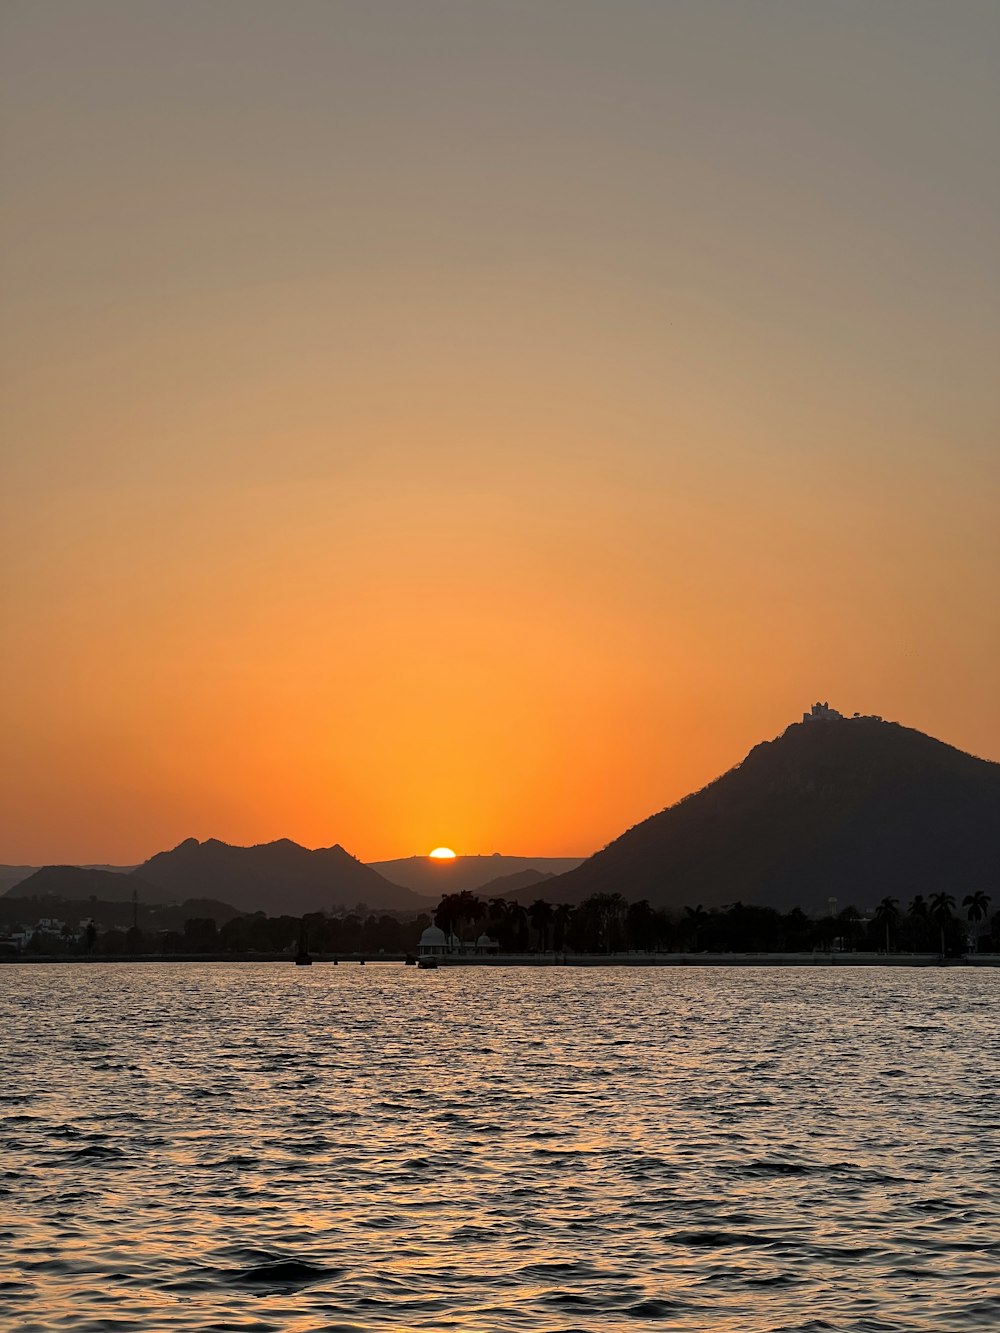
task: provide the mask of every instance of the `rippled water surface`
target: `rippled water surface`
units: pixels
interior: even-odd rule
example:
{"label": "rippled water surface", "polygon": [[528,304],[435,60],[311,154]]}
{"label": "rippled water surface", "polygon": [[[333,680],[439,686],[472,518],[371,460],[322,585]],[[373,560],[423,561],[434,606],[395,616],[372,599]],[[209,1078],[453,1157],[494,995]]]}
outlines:
{"label": "rippled water surface", "polygon": [[526,1330],[816,1330],[927,1331],[1000,1329],[1000,1086],[998,1052],[1000,971],[876,969],[408,969],[401,966],[120,965],[0,967],[0,1324],[13,1330]]}

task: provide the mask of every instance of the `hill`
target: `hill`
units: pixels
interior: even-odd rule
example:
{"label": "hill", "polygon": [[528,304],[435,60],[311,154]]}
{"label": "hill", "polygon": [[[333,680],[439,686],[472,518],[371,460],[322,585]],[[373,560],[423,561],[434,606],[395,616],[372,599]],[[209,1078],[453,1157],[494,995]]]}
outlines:
{"label": "hill", "polygon": [[[16,866],[12,865],[0,865],[0,896],[7,894],[16,886],[41,869],[49,869],[53,867],[42,867],[27,865]],[[74,869],[99,870],[125,875],[134,870],[135,866],[91,865],[80,867],[67,867]]]}
{"label": "hill", "polygon": [[490,855],[462,855],[450,860],[433,860],[425,855],[371,863],[371,868],[398,884],[404,885],[428,897],[435,906],[442,894],[469,890],[479,894],[495,879],[531,870],[544,874],[561,874],[581,864],[582,857],[564,858],[508,856],[496,853]]}
{"label": "hill", "polygon": [[214,839],[201,842],[191,837],[170,851],[158,853],[138,867],[131,878],[138,878],[155,886],[164,901],[203,896],[220,899],[243,911],[293,915],[339,907],[352,907],[361,902],[372,908],[421,911],[428,905],[407,888],[394,884],[354,858],[339,845],[312,850],[285,839],[250,847],[233,846]]}
{"label": "hill", "polygon": [[16,925],[27,926],[33,924],[43,915],[75,926],[83,920],[92,920],[102,929],[114,928],[128,929],[134,919],[143,931],[182,930],[186,920],[193,918],[214,918],[219,926],[242,914],[225,903],[208,899],[195,899],[176,904],[161,904],[139,901],[137,908],[128,900],[64,898],[47,893],[43,896],[0,896],[0,927],[7,928]]}
{"label": "hill", "polygon": [[543,886],[556,877],[550,872],[542,872],[531,868],[513,874],[502,876],[483,885],[477,891],[477,896],[485,900],[500,897],[527,904],[544,895]]}
{"label": "hill", "polygon": [[15,884],[4,896],[8,898],[27,899],[46,896],[78,902],[96,898],[104,902],[131,902],[134,893],[140,903],[153,903],[162,900],[162,892],[155,886],[135,874],[90,867],[64,866],[48,866],[40,868]]}
{"label": "hill", "polygon": [[613,892],[677,910],[686,905],[720,906],[734,901],[826,913],[831,897],[843,906],[871,907],[888,894],[906,903],[915,895],[947,890],[958,900],[979,888],[996,895],[1000,877],[1000,765],[972,756],[915,730],[874,718],[846,718],[822,714],[791,726],[779,738],[756,746],[741,763],[699,792],[640,823],[577,868],[545,885],[548,900],[577,903],[598,892]]}

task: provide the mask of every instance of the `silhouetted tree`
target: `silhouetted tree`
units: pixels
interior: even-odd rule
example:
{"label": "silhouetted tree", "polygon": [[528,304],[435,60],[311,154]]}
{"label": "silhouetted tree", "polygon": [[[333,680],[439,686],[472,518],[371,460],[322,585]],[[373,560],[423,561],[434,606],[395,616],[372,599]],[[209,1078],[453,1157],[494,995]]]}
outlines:
{"label": "silhouetted tree", "polygon": [[699,939],[701,930],[708,919],[708,914],[702,905],[698,904],[695,908],[684,906],[686,933],[691,951],[697,951],[699,947]]}
{"label": "silhouetted tree", "polygon": [[574,947],[583,952],[609,953],[618,950],[624,942],[624,919],[627,906],[624,898],[619,894],[602,893],[593,896],[582,902],[572,916],[571,941]]}
{"label": "silhouetted tree", "polygon": [[918,945],[926,948],[928,923],[930,919],[928,903],[922,894],[916,894],[908,909],[908,915],[913,920]]}
{"label": "silhouetted tree", "polygon": [[855,905],[848,905],[837,914],[837,920],[841,928],[842,951],[854,951],[857,927],[861,919],[861,914]]}
{"label": "silhouetted tree", "polygon": [[514,946],[518,951],[523,952],[528,949],[529,921],[528,913],[522,904],[514,902],[510,906],[507,916],[507,921],[510,937]]}
{"label": "silhouetted tree", "polygon": [[980,923],[987,918],[990,897],[982,891],[977,891],[963,899],[963,905],[967,910],[967,917],[973,928],[972,938],[973,942],[973,952],[977,952]]}
{"label": "silhouetted tree", "polygon": [[192,952],[209,952],[218,947],[217,928],[214,918],[191,918],[184,922],[183,933],[186,948]]}
{"label": "silhouetted tree", "polygon": [[559,904],[554,908],[553,927],[553,947],[557,952],[564,950],[568,931],[573,915],[573,908],[566,904]]}
{"label": "silhouetted tree", "polygon": [[890,928],[899,918],[898,905],[898,900],[890,896],[886,896],[880,901],[875,913],[875,919],[884,926],[885,936],[885,949],[887,955],[890,951]]}
{"label": "silhouetted tree", "polygon": [[532,926],[539,934],[542,953],[546,952],[548,947],[548,932],[553,919],[553,909],[547,901],[540,899],[534,902],[528,910],[529,918]]}
{"label": "silhouetted tree", "polygon": [[647,900],[639,900],[628,905],[625,917],[625,930],[628,947],[635,950],[650,950],[654,947],[655,937],[656,915]]}
{"label": "silhouetted tree", "polygon": [[930,918],[938,925],[940,932],[940,943],[941,957],[944,958],[946,953],[946,928],[952,917],[952,910],[956,904],[952,894],[945,892],[940,892],[931,895],[929,913]]}

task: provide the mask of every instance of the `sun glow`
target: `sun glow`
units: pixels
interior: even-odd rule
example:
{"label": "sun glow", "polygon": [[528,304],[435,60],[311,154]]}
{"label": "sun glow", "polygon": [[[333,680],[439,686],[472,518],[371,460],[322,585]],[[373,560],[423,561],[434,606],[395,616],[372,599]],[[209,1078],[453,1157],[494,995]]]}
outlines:
{"label": "sun glow", "polygon": [[448,860],[455,859],[457,853],[446,847],[437,847],[429,853],[429,859]]}

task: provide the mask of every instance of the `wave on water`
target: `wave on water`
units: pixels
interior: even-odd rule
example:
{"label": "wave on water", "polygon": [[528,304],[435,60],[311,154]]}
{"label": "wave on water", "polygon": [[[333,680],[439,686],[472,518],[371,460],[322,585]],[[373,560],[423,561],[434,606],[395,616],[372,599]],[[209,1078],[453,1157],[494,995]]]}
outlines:
{"label": "wave on water", "polygon": [[1000,1212],[998,1124],[1000,972],[961,970],[813,975],[800,969],[444,969],[125,964],[74,968],[7,967],[0,999],[0,1193],[3,1197],[0,1325],[20,1332],[368,1333],[469,1328],[497,1333],[617,1333],[647,1326],[697,1333],[993,1333],[1000,1325]]}

